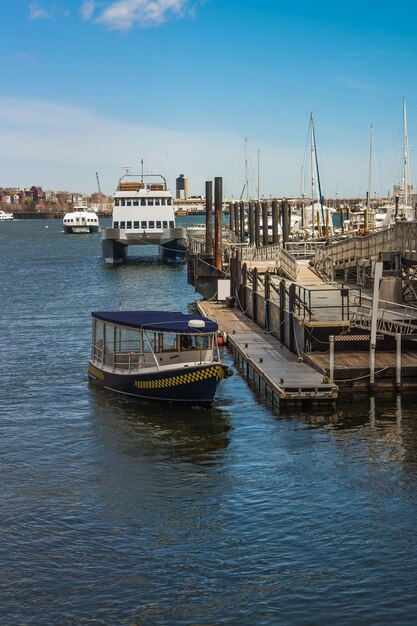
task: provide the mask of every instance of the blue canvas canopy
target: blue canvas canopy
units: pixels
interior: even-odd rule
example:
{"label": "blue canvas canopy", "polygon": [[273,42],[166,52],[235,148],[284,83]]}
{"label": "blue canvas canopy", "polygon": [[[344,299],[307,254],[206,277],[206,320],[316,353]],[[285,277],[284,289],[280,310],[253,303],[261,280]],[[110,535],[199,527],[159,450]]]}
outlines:
{"label": "blue canvas canopy", "polygon": [[[138,329],[151,330],[163,332],[169,332],[193,334],[209,333],[216,332],[218,328],[218,324],[208,318],[197,315],[186,315],[180,312],[146,311],[114,311],[110,312],[92,312],[92,317],[110,323]],[[189,327],[188,323],[192,320],[196,320],[204,322],[204,327],[200,328]]]}

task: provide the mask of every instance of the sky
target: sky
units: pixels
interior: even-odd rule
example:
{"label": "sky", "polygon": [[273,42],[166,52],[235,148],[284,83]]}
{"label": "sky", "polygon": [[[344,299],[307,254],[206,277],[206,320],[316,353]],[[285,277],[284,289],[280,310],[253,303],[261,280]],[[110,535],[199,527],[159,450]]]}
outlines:
{"label": "sky", "polygon": [[178,174],[188,175],[190,194],[204,195],[205,181],[222,175],[224,195],[240,199],[247,171],[251,195],[255,195],[259,172],[260,196],[293,197],[310,190],[308,120],[313,112],[322,190],[327,198],[364,197],[368,187],[370,129],[373,125],[372,195],[383,196],[402,178],[403,97],[407,104],[411,183],[417,186],[413,141],[417,143],[417,3],[404,0],[399,11],[391,0],[292,2],[267,0],[0,0],[1,35],[0,40],[0,186],[32,187],[88,193],[97,191],[96,172],[103,192],[111,195],[126,165],[139,172],[142,158],[146,169],[164,173],[173,191]]}

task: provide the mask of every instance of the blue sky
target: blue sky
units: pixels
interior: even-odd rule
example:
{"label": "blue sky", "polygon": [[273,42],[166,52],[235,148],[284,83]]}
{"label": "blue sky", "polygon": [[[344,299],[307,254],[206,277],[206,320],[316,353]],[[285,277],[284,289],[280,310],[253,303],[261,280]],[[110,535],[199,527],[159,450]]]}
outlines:
{"label": "blue sky", "polygon": [[[204,194],[204,181],[222,175],[225,194],[239,197],[244,183],[244,138],[248,138],[248,153],[256,179],[259,153],[261,195],[292,196],[300,194],[301,167],[307,170],[309,112],[314,112],[322,185],[328,197],[364,196],[367,188],[370,124],[374,127],[373,193],[384,194],[401,178],[402,98],[407,97],[409,142],[417,141],[417,5],[407,0],[399,8],[391,1],[309,2],[285,3],[278,0],[14,0],[0,0],[1,37],[0,42],[1,83],[0,88],[0,187],[41,185],[45,188],[90,192],[96,190],[95,171],[99,173],[102,190],[111,194],[124,165],[138,166],[142,157],[146,168],[164,172],[173,188],[175,177],[182,172],[189,177],[191,193]],[[417,183],[412,146],[410,160],[412,182]]]}

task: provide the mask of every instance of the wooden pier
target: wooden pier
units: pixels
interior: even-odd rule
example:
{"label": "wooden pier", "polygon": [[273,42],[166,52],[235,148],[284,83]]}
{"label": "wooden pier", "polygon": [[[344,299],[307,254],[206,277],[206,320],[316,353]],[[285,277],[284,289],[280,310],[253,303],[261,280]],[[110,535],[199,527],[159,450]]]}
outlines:
{"label": "wooden pier", "polygon": [[227,308],[223,303],[201,301],[196,304],[201,314],[217,321],[221,333],[224,337],[239,369],[248,379],[253,381],[263,395],[272,405],[277,404],[309,402],[318,403],[334,403],[337,397],[338,389],[335,383],[326,382],[322,374],[312,368],[291,352],[277,339],[270,334],[266,333],[256,324],[247,318],[236,309]]}
{"label": "wooden pier", "polygon": [[[199,304],[200,311],[217,321],[242,372],[253,379],[275,401],[288,402],[316,397],[331,400],[345,391],[378,392],[417,389],[417,222],[398,222],[381,231],[331,242],[328,238],[289,241],[290,216],[288,201],[273,202],[235,202],[230,205],[229,228],[235,239],[226,245],[207,228],[205,241],[197,248],[191,242],[188,260],[188,282],[207,300]],[[220,187],[218,184],[215,225],[221,223]],[[210,198],[206,212],[206,222],[212,224]],[[268,222],[268,215],[272,216],[272,243]],[[216,302],[220,295],[227,300],[225,304]],[[231,288],[225,296],[227,282]]]}

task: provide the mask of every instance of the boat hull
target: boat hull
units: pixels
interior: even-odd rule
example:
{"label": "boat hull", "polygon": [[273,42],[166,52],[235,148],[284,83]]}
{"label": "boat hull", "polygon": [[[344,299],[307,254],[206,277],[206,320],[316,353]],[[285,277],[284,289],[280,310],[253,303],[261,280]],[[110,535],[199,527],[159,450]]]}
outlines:
{"label": "boat hull", "polygon": [[228,368],[220,363],[199,366],[166,371],[159,371],[147,374],[110,372],[99,368],[90,360],[88,368],[89,379],[112,391],[146,400],[164,401],[190,404],[209,405],[213,402],[218,384],[228,373]]}
{"label": "boat hull", "polygon": [[67,234],[89,234],[96,233],[100,230],[98,225],[94,225],[90,226],[86,225],[88,226],[64,226],[64,233]]}
{"label": "boat hull", "polygon": [[162,260],[169,262],[181,263],[185,262],[187,247],[187,241],[185,228],[181,227],[174,227],[162,231],[158,234],[151,234],[148,232],[142,232],[126,231],[122,229],[114,228],[106,228],[102,229],[102,252],[104,262],[108,265],[117,265],[126,262],[128,258],[128,246],[157,246]]}

